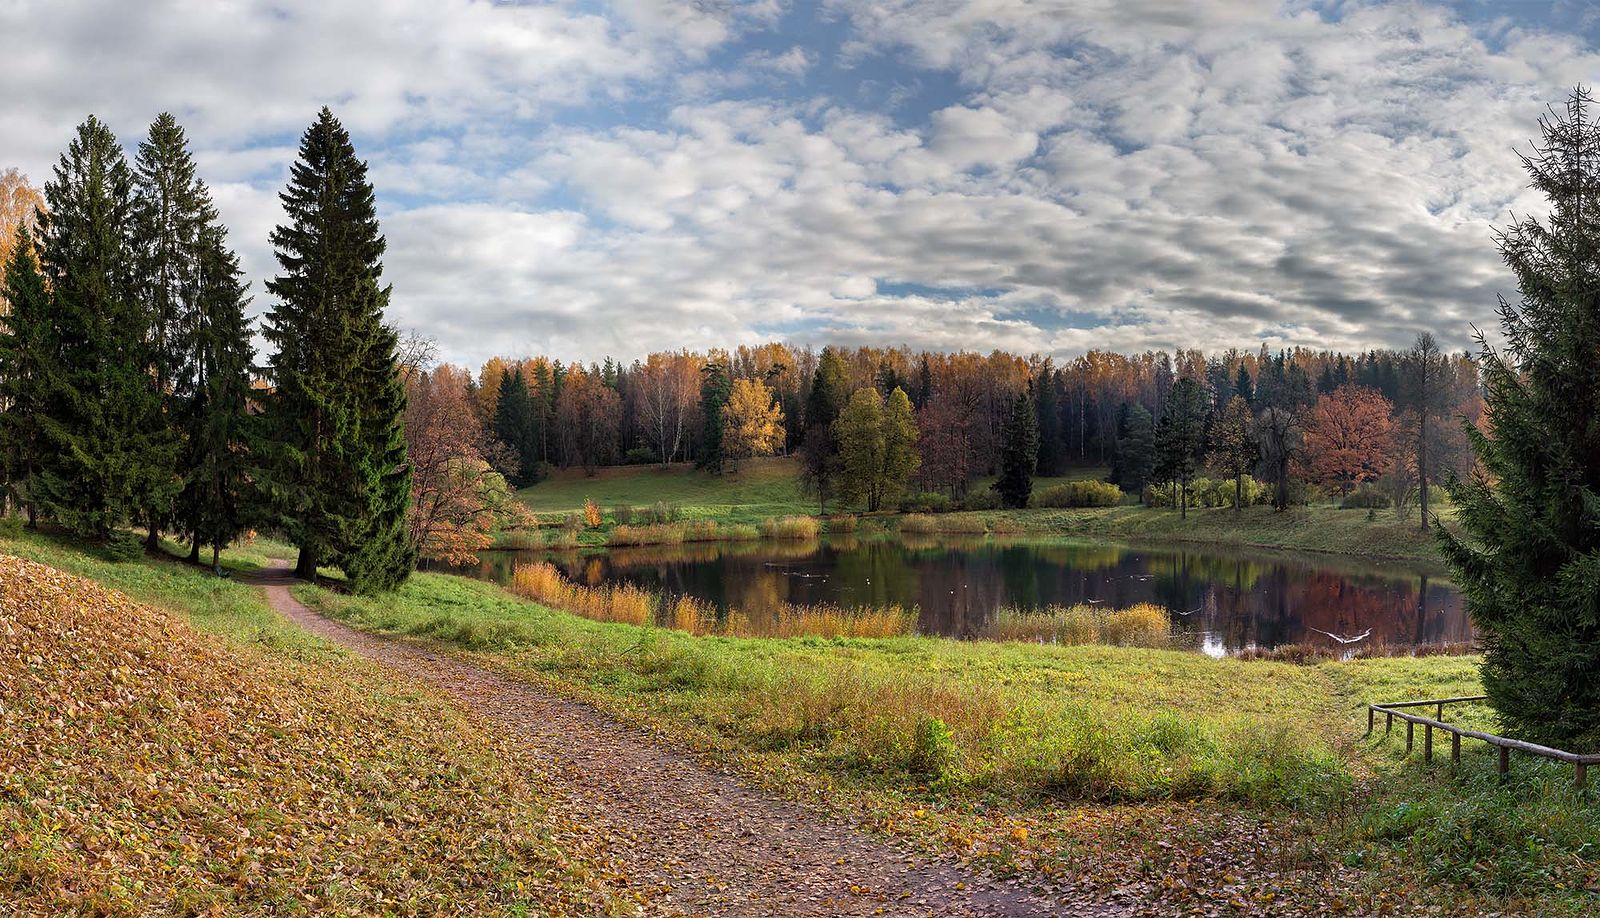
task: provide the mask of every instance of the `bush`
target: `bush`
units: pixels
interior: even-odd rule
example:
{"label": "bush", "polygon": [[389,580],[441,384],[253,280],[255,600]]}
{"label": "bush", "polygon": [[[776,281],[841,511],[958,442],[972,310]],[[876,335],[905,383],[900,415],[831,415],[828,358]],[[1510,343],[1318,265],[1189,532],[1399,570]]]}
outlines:
{"label": "bush", "polygon": [[1390,506],[1390,497],[1378,488],[1367,484],[1362,484],[1341,499],[1340,505],[1341,509],[1383,509]]}
{"label": "bush", "polygon": [[625,525],[632,524],[635,520],[637,513],[631,506],[623,505],[613,506],[610,512],[614,525]]}
{"label": "bush", "polygon": [[900,532],[922,534],[938,532],[938,522],[931,517],[926,515],[913,513],[905,516],[900,522]]}
{"label": "bush", "polygon": [[634,447],[627,451],[624,458],[625,464],[632,465],[644,465],[655,464],[659,462],[659,455],[652,449],[648,447]]}
{"label": "bush", "polygon": [[987,489],[981,489],[970,492],[957,501],[953,509],[971,511],[999,509],[1001,501],[998,493]]}
{"label": "bush", "polygon": [[911,752],[908,763],[910,772],[937,780],[945,775],[956,758],[956,750],[953,731],[940,719],[935,717],[923,717],[916,722]]}
{"label": "bush", "polygon": [[907,495],[900,501],[899,510],[905,513],[941,513],[948,512],[952,506],[952,502],[948,495],[938,492],[920,492]]}
{"label": "bush", "polygon": [[583,509],[583,517],[589,528],[598,528],[602,525],[603,517],[600,506],[590,499],[585,499]]}
{"label": "bush", "polygon": [[648,508],[648,518],[641,517],[641,521],[659,524],[675,522],[681,517],[681,509],[679,504],[659,501]]}
{"label": "bush", "polygon": [[143,542],[138,536],[131,532],[119,531],[112,534],[105,544],[104,550],[107,558],[111,561],[117,563],[131,562],[143,556]]}
{"label": "bush", "polygon": [[1116,484],[1091,480],[1079,480],[1051,486],[1034,493],[1031,503],[1036,507],[1059,508],[1099,507],[1110,507],[1120,505],[1124,494]]}

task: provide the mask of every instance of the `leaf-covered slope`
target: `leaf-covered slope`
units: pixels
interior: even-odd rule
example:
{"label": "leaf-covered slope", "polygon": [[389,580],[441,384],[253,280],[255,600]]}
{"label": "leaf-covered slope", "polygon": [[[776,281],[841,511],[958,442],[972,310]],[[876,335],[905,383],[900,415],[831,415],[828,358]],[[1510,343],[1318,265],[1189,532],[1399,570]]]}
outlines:
{"label": "leaf-covered slope", "polygon": [[496,742],[441,699],[398,692],[378,671],[339,657],[312,663],[197,633],[181,620],[87,581],[23,560],[0,555],[0,913],[90,912],[137,914],[270,912],[355,913],[607,912],[615,909],[583,829],[549,814],[509,745]]}

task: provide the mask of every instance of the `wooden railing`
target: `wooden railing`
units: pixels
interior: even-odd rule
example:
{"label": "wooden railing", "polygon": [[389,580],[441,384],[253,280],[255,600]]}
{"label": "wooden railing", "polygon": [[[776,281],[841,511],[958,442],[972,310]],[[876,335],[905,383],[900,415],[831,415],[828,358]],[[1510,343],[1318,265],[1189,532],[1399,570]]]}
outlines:
{"label": "wooden railing", "polygon": [[[1386,734],[1392,732],[1395,718],[1406,722],[1406,751],[1408,755],[1413,751],[1415,726],[1421,724],[1424,728],[1424,762],[1432,763],[1433,756],[1433,730],[1441,730],[1451,735],[1451,766],[1459,766],[1461,737],[1467,737],[1480,740],[1498,748],[1498,768],[1502,781],[1508,777],[1510,751],[1517,750],[1574,765],[1576,787],[1586,786],[1588,767],[1600,763],[1600,754],[1579,754],[1469,729],[1443,722],[1445,705],[1483,701],[1487,697],[1480,695],[1449,698],[1387,703],[1368,704],[1368,737],[1374,732],[1376,715],[1381,712],[1386,716]],[[1397,709],[1434,707],[1437,716],[1433,718],[1406,713]]]}

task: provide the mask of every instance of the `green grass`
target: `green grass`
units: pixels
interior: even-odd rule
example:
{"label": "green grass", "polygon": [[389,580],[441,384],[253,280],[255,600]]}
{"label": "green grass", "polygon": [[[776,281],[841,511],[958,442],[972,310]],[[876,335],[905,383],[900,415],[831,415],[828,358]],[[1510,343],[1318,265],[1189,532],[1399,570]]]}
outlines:
{"label": "green grass", "polygon": [[777,458],[742,461],[735,471],[718,476],[678,463],[664,470],[657,466],[635,466],[598,469],[596,476],[586,477],[580,469],[561,470],[547,480],[521,490],[517,495],[537,514],[580,511],[586,498],[606,509],[619,505],[644,507],[660,502],[678,505],[685,519],[713,518],[722,522],[756,524],[767,518],[816,513],[816,504],[801,494],[794,459]]}
{"label": "green grass", "polygon": [[[1552,914],[1580,914],[1593,903],[1584,886],[1600,883],[1600,836],[1591,803],[1565,789],[1571,773],[1519,761],[1516,781],[1504,788],[1491,779],[1492,756],[1470,748],[1459,781],[1445,770],[1402,758],[1398,738],[1363,740],[1366,702],[1477,693],[1476,657],[1389,658],[1303,665],[1213,659],[1190,653],[1129,648],[957,642],[932,638],[771,640],[698,637],[661,629],[592,622],[525,602],[488,583],[420,574],[393,596],[369,601],[305,585],[297,595],[319,609],[364,628],[452,645],[491,667],[570,693],[737,766],[755,778],[807,798],[827,801],[921,846],[984,858],[1000,869],[1105,873],[1136,869],[1148,877],[1201,869],[1152,839],[1186,839],[1237,858],[1214,882],[1234,882],[1260,900],[1317,911],[1329,900],[1327,872],[1343,864],[1339,896],[1346,907],[1394,908],[1443,883],[1466,912],[1500,907]],[[1259,841],[1239,841],[1240,824],[1276,839],[1267,863]],[[1452,714],[1492,728],[1486,708]],[[1238,879],[1254,868],[1272,874],[1264,884]]]}
{"label": "green grass", "polygon": [[[988,531],[1043,536],[1088,537],[1150,543],[1192,542],[1225,547],[1321,552],[1379,558],[1438,562],[1437,550],[1431,537],[1419,531],[1416,519],[1401,520],[1385,509],[1369,520],[1367,510],[1344,510],[1325,503],[1276,513],[1269,507],[1250,507],[1239,513],[1227,508],[1192,508],[1186,521],[1175,510],[1126,505],[1109,508],[998,510],[937,515],[937,531]],[[586,498],[607,509],[620,505],[643,507],[660,502],[678,505],[685,518],[756,525],[768,518],[816,513],[815,503],[800,492],[795,459],[775,458],[742,463],[738,472],[718,477],[686,466],[606,468],[590,479],[579,470],[561,471],[549,480],[518,492],[522,500],[537,513],[554,514],[580,511]],[[1077,480],[1100,478],[1107,470],[1086,467],[1059,477],[1035,479],[1035,492]],[[603,534],[585,532],[583,544],[603,544]],[[1445,506],[1440,513],[1448,526],[1453,519],[1453,508]]]}

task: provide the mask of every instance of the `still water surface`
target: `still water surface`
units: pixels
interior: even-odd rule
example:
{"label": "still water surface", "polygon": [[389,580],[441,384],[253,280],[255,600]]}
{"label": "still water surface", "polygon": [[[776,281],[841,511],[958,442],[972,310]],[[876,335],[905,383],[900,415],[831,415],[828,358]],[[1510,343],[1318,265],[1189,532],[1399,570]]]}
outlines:
{"label": "still water surface", "polygon": [[831,537],[820,541],[691,544],[614,550],[596,555],[486,552],[481,565],[459,572],[505,583],[517,564],[550,559],[572,579],[586,583],[627,582],[670,595],[688,594],[756,617],[772,613],[783,603],[853,606],[900,605],[918,610],[921,633],[979,639],[999,608],[1094,603],[1117,607],[1152,601],[1169,611],[1180,645],[1217,655],[1302,642],[1339,647],[1332,635],[1352,638],[1371,631],[1366,639],[1346,646],[1434,644],[1469,641],[1471,633],[1462,597],[1446,580],[1414,566],[1291,554],[1246,554],[1189,548],[1138,548],[1112,544],[1042,544],[993,538],[941,539]]}

